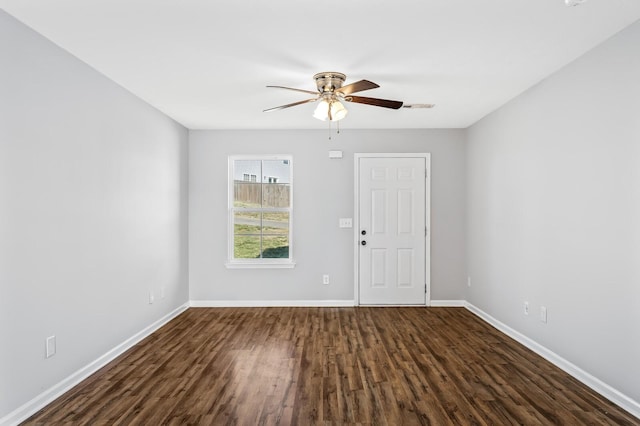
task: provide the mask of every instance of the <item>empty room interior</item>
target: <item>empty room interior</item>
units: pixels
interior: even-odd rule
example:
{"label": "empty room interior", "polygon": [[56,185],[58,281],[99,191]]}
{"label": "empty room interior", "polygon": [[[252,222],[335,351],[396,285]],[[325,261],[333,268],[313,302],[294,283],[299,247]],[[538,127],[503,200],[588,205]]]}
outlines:
{"label": "empty room interior", "polygon": [[154,2],[0,0],[0,425],[47,424],[640,424],[640,2],[633,0],[441,0],[381,2],[218,1]]}

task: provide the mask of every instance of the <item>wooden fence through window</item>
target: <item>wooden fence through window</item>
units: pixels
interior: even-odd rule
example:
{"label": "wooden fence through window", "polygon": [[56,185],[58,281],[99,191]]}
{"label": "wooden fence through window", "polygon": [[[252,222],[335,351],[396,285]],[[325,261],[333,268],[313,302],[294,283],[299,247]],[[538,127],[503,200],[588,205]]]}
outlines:
{"label": "wooden fence through window", "polygon": [[236,180],[234,183],[234,191],[235,201],[265,207],[285,208],[289,207],[290,193],[290,185],[278,183],[263,183],[249,182]]}

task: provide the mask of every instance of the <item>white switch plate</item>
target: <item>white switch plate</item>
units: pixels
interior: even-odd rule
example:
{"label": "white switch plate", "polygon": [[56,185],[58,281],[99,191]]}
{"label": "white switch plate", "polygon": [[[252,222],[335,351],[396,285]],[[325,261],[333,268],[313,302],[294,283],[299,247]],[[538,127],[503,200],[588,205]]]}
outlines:
{"label": "white switch plate", "polygon": [[339,227],[342,228],[352,228],[353,224],[352,222],[352,218],[340,218],[339,221]]}
{"label": "white switch plate", "polygon": [[330,150],[329,153],[329,158],[334,159],[338,159],[343,158],[343,152],[340,150]]}
{"label": "white switch plate", "polygon": [[47,337],[46,342],[46,358],[49,358],[56,354],[56,339],[55,335],[53,336]]}
{"label": "white switch plate", "polygon": [[152,304],[154,303],[154,295],[153,291],[149,291],[149,302],[147,303]]}

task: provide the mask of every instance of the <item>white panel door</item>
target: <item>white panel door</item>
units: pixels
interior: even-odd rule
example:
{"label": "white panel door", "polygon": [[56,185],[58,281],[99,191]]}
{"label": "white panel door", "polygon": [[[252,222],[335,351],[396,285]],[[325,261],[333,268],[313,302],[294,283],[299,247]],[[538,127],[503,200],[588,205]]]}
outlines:
{"label": "white panel door", "polygon": [[358,201],[358,273],[359,303],[363,305],[406,305],[426,304],[426,283],[427,257],[426,240],[427,222],[426,217],[427,159],[423,157],[402,158],[396,157],[359,157],[358,162]]}

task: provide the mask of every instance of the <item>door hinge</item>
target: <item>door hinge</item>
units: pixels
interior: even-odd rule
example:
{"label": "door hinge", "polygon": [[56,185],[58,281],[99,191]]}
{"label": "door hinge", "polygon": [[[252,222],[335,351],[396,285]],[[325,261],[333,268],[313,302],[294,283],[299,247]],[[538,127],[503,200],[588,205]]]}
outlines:
{"label": "door hinge", "polygon": [[425,169],[425,178],[428,178],[428,171],[429,170]]}
{"label": "door hinge", "polygon": [[428,234],[428,230],[426,226],[425,227],[425,236],[429,235]]}
{"label": "door hinge", "polygon": [[425,294],[427,294],[427,285],[425,282]]}

